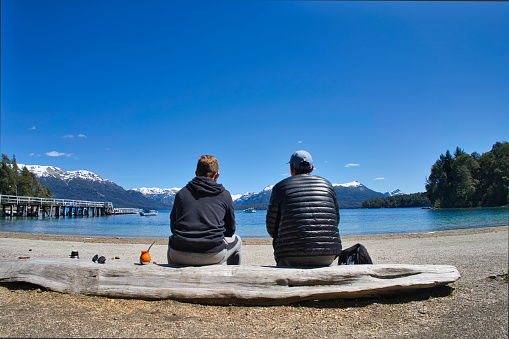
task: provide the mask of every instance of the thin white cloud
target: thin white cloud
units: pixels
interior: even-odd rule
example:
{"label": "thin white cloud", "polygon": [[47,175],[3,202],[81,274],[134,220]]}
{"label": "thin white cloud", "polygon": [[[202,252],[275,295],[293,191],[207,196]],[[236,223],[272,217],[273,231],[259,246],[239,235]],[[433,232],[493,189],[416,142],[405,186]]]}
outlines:
{"label": "thin white cloud", "polygon": [[[67,134],[67,135],[62,136],[62,138],[67,139],[71,139],[75,137],[75,136],[71,134]],[[78,134],[77,137],[80,138],[87,138],[87,136],[83,134]]]}
{"label": "thin white cloud", "polygon": [[383,180],[386,178],[382,177],[377,177],[379,178],[375,178],[372,180]]}
{"label": "thin white cloud", "polygon": [[108,148],[105,148],[106,151],[110,151],[112,149]]}
{"label": "thin white cloud", "polygon": [[45,153],[47,156],[56,157],[65,156],[70,157],[74,154],[72,153],[64,153],[55,151],[52,151]]}
{"label": "thin white cloud", "polygon": [[47,156],[56,157],[63,156],[67,154],[55,151],[53,151],[45,153]]}
{"label": "thin white cloud", "polygon": [[33,126],[28,129],[30,130],[36,130],[36,126]]}
{"label": "thin white cloud", "polygon": [[32,153],[28,154],[31,156],[35,156],[39,157],[41,155],[39,154]]}
{"label": "thin white cloud", "polygon": [[360,166],[360,164],[352,163],[350,163],[344,166],[345,167],[356,167]]}
{"label": "thin white cloud", "polygon": [[303,143],[303,141],[299,141],[296,143],[301,144]]}

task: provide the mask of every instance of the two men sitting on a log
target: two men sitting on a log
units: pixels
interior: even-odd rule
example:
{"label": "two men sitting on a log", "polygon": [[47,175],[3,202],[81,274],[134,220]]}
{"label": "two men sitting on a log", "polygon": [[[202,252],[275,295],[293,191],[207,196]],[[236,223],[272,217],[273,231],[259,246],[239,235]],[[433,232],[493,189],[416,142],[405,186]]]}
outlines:
{"label": "two men sitting on a log", "polygon": [[[293,153],[289,162],[290,166],[291,176],[277,183],[273,188],[266,219],[267,230],[273,241],[275,260],[278,266],[309,266],[313,267],[328,266],[341,254],[341,242],[338,226],[340,216],[335,192],[330,182],[323,178],[311,174],[314,168],[311,154],[302,150]],[[233,202],[230,194],[221,184],[217,183],[219,166],[218,161],[214,156],[204,155],[198,161],[195,177],[182,189],[177,193],[170,217],[172,235],[169,239],[168,254],[168,263],[197,266],[215,264],[241,265],[241,239],[235,232],[236,228]]]}

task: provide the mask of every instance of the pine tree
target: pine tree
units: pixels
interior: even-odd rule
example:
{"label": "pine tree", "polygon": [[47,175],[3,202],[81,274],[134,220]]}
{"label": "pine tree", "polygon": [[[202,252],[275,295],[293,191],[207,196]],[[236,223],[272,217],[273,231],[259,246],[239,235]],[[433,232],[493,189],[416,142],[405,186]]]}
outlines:
{"label": "pine tree", "polygon": [[498,142],[493,145],[491,152],[482,155],[479,160],[481,167],[481,177],[482,201],[484,206],[498,206],[506,204],[509,202],[509,143],[507,142],[502,143]]}
{"label": "pine tree", "polygon": [[464,152],[460,153],[456,152],[454,162],[452,166],[453,170],[453,174],[451,180],[451,191],[452,205],[455,207],[472,207],[476,205],[476,195],[479,184],[479,180],[475,179],[475,176],[479,169],[479,164],[474,158]]}
{"label": "pine tree", "polygon": [[18,181],[18,194],[21,196],[34,196],[35,191],[33,187],[32,179],[29,170],[25,167],[22,168],[21,174]]}
{"label": "pine tree", "polygon": [[15,156],[14,155],[12,161],[4,154],[2,154],[2,161],[0,167],[0,194],[7,195],[34,196],[32,197],[51,197],[51,191],[46,187],[40,184],[36,176],[25,167],[21,171],[21,175],[19,174],[19,170]]}
{"label": "pine tree", "polygon": [[499,206],[506,205],[509,201],[509,142],[498,142],[493,145],[492,150],[481,155],[474,151],[470,156],[457,146],[453,157],[448,150],[445,155],[442,154],[432,167],[430,175],[426,180],[426,192],[434,207],[464,207],[487,206]]}

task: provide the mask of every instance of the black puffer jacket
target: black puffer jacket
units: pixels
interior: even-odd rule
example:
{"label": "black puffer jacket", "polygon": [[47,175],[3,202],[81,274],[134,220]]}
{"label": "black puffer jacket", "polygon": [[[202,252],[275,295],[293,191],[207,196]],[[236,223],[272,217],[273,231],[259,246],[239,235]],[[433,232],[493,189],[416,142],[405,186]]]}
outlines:
{"label": "black puffer jacket", "polygon": [[224,237],[230,237],[234,235],[236,228],[234,209],[231,195],[222,185],[217,183],[213,179],[205,177],[196,177],[177,193],[172,211],[170,215],[171,230],[172,234],[169,244],[172,249],[181,251],[198,253],[219,252],[225,248]]}
{"label": "black puffer jacket", "polygon": [[266,225],[268,233],[273,239],[274,254],[276,259],[292,257],[331,255],[339,255],[342,249],[338,226],[339,220],[339,213],[336,195],[330,182],[323,178],[308,174],[300,174],[285,179],[276,184],[273,188],[266,219]]}

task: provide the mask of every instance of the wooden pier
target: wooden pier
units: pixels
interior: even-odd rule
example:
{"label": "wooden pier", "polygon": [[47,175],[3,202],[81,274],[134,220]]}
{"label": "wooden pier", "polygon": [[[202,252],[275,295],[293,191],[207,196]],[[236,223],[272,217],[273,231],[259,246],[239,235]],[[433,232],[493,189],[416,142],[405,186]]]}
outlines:
{"label": "wooden pier", "polygon": [[58,199],[20,196],[0,195],[0,204],[1,202],[4,217],[12,217],[16,216],[27,217],[49,217],[74,216],[99,216],[119,214],[132,214],[137,213],[141,210],[130,208],[114,208],[112,202],[99,202],[76,200]]}

